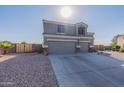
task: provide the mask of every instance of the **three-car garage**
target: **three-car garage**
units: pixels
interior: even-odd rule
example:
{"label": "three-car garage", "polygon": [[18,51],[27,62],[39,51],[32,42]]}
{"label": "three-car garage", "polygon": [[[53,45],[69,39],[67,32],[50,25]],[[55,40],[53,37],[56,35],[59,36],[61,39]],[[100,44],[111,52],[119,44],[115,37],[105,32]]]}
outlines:
{"label": "three-car garage", "polygon": [[[56,41],[49,41],[48,44],[48,50],[49,54],[72,54],[76,52],[76,42],[70,42]],[[88,43],[86,42],[82,42],[79,44],[80,48],[80,53],[87,52],[88,52]]]}

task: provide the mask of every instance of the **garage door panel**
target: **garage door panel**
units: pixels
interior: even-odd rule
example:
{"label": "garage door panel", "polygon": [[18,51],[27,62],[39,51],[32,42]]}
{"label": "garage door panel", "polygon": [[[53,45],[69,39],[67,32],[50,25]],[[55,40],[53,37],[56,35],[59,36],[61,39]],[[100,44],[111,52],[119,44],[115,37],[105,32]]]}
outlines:
{"label": "garage door panel", "polygon": [[88,52],[88,43],[84,42],[82,43],[80,43],[80,48],[81,52]]}
{"label": "garage door panel", "polygon": [[48,47],[49,51],[48,49],[49,53],[50,54],[63,54],[74,53],[75,51],[75,43],[73,42],[48,42]]}

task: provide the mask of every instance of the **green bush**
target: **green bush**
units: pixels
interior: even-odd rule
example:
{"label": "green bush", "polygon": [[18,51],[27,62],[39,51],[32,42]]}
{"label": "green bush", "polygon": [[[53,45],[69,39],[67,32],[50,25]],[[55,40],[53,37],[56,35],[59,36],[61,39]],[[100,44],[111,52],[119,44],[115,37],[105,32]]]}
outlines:
{"label": "green bush", "polygon": [[118,45],[116,45],[112,47],[112,50],[115,51],[120,51],[120,48],[122,48]]}
{"label": "green bush", "polygon": [[118,45],[115,46],[117,52],[118,51],[119,51],[121,47]]}
{"label": "green bush", "polygon": [[12,46],[12,44],[11,43],[3,42],[1,43],[0,44],[0,48],[7,49],[11,48]]}

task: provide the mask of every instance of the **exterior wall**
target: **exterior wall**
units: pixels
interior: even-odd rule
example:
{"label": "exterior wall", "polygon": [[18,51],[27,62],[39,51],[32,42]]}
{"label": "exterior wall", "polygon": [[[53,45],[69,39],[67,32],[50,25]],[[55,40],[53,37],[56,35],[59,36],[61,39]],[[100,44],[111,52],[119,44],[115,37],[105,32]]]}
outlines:
{"label": "exterior wall", "polygon": [[47,23],[43,23],[44,31],[44,33],[48,34],[46,33],[51,34],[56,34],[57,33],[57,29],[58,29],[56,24]]}
{"label": "exterior wall", "polygon": [[74,26],[69,25],[65,26],[65,32],[66,34],[64,35],[74,35],[75,37],[76,33],[76,29],[75,26]]}
{"label": "exterior wall", "polygon": [[3,55],[4,53],[4,49],[1,49],[0,47],[0,55]]}
{"label": "exterior wall", "polygon": [[[44,21],[43,25],[44,29],[44,33],[47,34],[61,34],[59,33],[58,32],[58,24],[50,23],[45,23]],[[72,36],[76,35],[76,30],[74,25],[64,25],[65,27],[64,33],[62,34],[67,35],[74,35]]]}
{"label": "exterior wall", "polygon": [[42,44],[32,44],[32,52],[38,52],[39,53],[43,52],[43,49]]}
{"label": "exterior wall", "polygon": [[83,37],[73,36],[69,37],[71,36],[59,35],[50,35],[46,36],[44,33],[44,45],[48,45],[48,40],[57,40],[60,41],[61,40],[70,41],[68,40],[77,42],[79,41],[80,42],[87,42],[91,45],[93,45],[93,37]]}
{"label": "exterior wall", "polygon": [[123,47],[124,49],[124,36],[122,35],[123,36],[118,36],[117,39],[117,45],[120,45],[122,49]]}

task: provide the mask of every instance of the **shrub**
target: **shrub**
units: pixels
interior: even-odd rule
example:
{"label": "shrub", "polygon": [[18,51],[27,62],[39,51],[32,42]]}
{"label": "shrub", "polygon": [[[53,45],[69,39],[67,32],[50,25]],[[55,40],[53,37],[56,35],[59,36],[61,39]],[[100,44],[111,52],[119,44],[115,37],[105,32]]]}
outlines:
{"label": "shrub", "polygon": [[115,46],[117,52],[118,51],[119,51],[121,47],[118,45]]}
{"label": "shrub", "polygon": [[122,48],[118,45],[116,45],[112,47],[112,50],[115,51],[120,51],[120,48]]}

